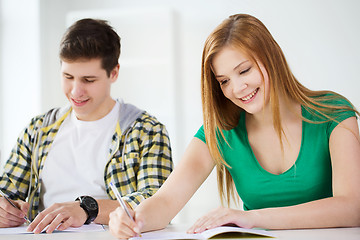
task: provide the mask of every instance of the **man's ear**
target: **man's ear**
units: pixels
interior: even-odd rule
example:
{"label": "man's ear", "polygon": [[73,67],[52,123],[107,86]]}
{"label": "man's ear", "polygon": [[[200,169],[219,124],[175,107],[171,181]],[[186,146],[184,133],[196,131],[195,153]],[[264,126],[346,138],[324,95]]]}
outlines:
{"label": "man's ear", "polygon": [[119,74],[120,64],[117,64],[111,72],[110,75],[111,81],[114,82],[117,80]]}

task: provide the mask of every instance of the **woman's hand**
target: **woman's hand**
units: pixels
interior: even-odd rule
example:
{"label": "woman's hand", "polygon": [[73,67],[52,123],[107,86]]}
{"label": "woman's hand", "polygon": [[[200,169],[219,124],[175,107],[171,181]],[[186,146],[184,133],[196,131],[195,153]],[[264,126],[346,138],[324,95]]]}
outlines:
{"label": "woman's hand", "polygon": [[231,208],[220,207],[210,212],[204,216],[198,219],[194,225],[189,229],[188,228],[188,233],[200,233],[206,230],[214,228],[220,226],[225,225],[234,224],[240,227],[247,228],[252,228],[254,225],[251,219],[251,212],[248,212],[240,210],[231,209]]}
{"label": "woman's hand", "polygon": [[111,212],[109,216],[110,217],[109,224],[109,228],[111,233],[116,237],[122,239],[127,239],[141,234],[141,229],[143,225],[141,219],[140,221],[139,217],[135,218],[135,212],[129,208],[128,207],[129,212],[134,219],[135,221],[132,220],[121,207],[118,207],[115,211]]}

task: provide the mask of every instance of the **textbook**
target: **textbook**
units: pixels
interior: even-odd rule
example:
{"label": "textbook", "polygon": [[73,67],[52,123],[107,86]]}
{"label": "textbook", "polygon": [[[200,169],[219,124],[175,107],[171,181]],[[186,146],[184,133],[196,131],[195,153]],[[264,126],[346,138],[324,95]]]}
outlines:
{"label": "textbook", "polygon": [[211,229],[207,230],[201,233],[194,234],[190,234],[182,232],[171,232],[162,230],[143,233],[142,232],[141,237],[134,237],[129,239],[134,240],[154,240],[152,239],[161,240],[184,239],[203,240],[214,238],[241,238],[250,235],[270,237],[275,237],[275,235],[269,231],[256,229],[248,229],[237,227],[221,226]]}

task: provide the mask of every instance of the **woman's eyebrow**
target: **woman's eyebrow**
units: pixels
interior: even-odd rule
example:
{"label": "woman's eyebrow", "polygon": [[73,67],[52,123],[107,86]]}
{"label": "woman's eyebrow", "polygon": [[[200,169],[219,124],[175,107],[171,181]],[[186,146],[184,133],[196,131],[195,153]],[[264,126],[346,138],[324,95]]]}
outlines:
{"label": "woman's eyebrow", "polygon": [[[245,63],[249,62],[249,60],[246,60],[242,62],[237,65],[233,68],[234,71],[238,68]],[[215,75],[216,78],[225,76],[223,75]]]}
{"label": "woman's eyebrow", "polygon": [[250,60],[246,60],[240,63],[236,66],[235,66],[233,70],[235,70],[241,66],[243,64],[248,62]]}

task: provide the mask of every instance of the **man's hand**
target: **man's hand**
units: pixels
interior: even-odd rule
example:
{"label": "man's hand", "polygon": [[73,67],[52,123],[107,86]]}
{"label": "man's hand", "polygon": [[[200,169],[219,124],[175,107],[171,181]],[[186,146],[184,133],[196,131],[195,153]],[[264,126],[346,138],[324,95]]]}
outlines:
{"label": "man's hand", "polygon": [[87,215],[84,210],[80,206],[80,201],[74,201],[72,202],[58,203],[54,204],[50,207],[39,213],[36,218],[32,222],[27,229],[29,232],[33,232],[36,234],[41,233],[47,226],[46,233],[52,233],[56,229],[60,230],[64,230],[70,227],[79,227],[83,225],[87,219]]}
{"label": "man's hand", "polygon": [[29,203],[20,200],[14,201],[13,202],[14,204],[20,208],[20,210],[12,206],[7,200],[2,197],[0,197],[0,228],[10,227],[14,227],[22,225],[25,221],[24,216],[26,215],[24,214],[28,212],[29,207]]}

